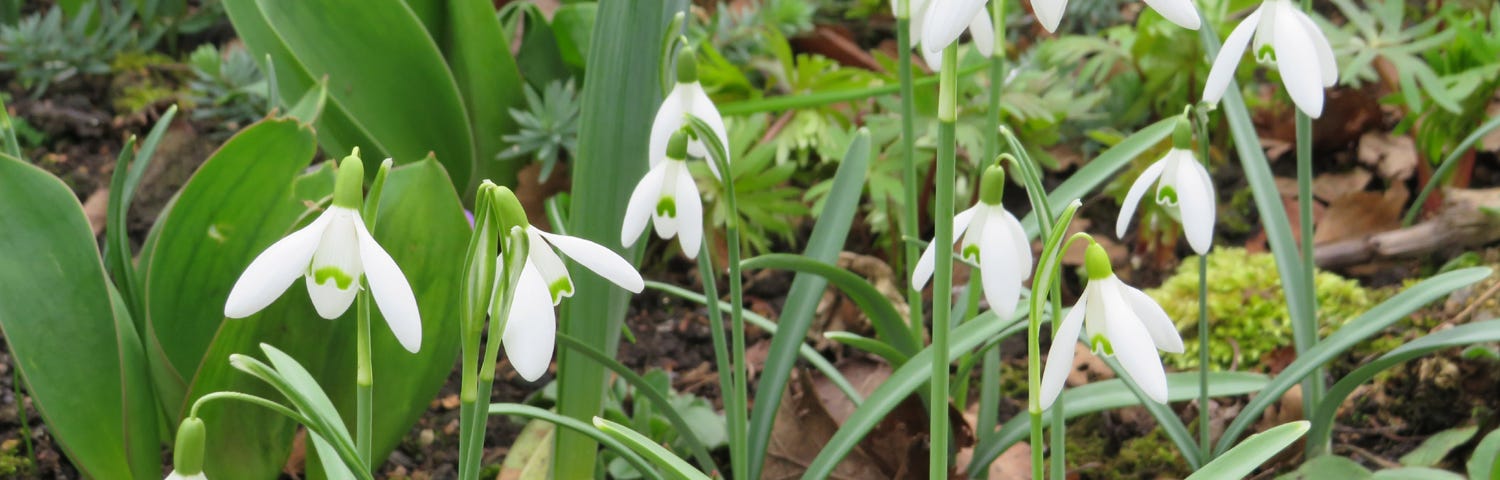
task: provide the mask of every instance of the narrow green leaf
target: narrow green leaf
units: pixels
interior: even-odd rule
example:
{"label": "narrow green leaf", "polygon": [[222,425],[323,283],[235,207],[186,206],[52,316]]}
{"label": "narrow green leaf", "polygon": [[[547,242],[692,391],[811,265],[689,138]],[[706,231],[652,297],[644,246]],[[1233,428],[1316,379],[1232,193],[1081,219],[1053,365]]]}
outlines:
{"label": "narrow green leaf", "polygon": [[1188,477],[1188,480],[1200,480],[1238,478],[1244,478],[1267,460],[1295,441],[1308,431],[1309,425],[1308,421],[1296,421],[1275,427],[1246,439],[1234,448],[1219,456]]}
{"label": "narrow green leaf", "polygon": [[159,406],[155,397],[147,363],[148,358],[136,329],[136,324],[129,316],[129,309],[120,293],[111,286],[109,290],[115,329],[120,375],[123,429],[125,440],[123,446],[134,478],[153,479],[162,475],[160,448],[161,444]]}
{"label": "narrow green leaf", "polygon": [[[1055,210],[1060,210],[1069,202],[1081,198],[1100,185],[1115,178],[1118,171],[1128,165],[1146,151],[1157,145],[1171,134],[1175,119],[1169,118],[1157,122],[1138,131],[1096,156],[1048,194],[1048,204]],[[1036,236],[1039,231],[1034,213],[1030,213],[1021,221],[1029,237]]]}
{"label": "narrow green leaf", "polygon": [[1489,276],[1492,270],[1487,267],[1474,267],[1448,272],[1431,277],[1372,308],[1303,353],[1264,388],[1261,393],[1251,400],[1224,432],[1215,451],[1221,453],[1236,441],[1245,428],[1258,419],[1266,407],[1278,400],[1292,386],[1324,364],[1366,339],[1421,307],[1465,286],[1471,285]]}
{"label": "narrow green leaf", "polygon": [[1500,454],[1500,428],[1486,434],[1473,451],[1470,458],[1466,463],[1466,469],[1471,480],[1482,480],[1487,478],[1493,480],[1500,478]]}
{"label": "narrow green leaf", "polygon": [[[1331,387],[1311,418],[1314,420],[1308,442],[1315,455],[1327,453],[1330,446],[1331,433],[1339,408],[1357,387],[1369,381],[1382,372],[1397,365],[1442,349],[1479,343],[1500,341],[1500,319],[1467,324],[1427,335],[1404,344],[1346,375]],[[1402,464],[1410,466],[1431,466],[1444,455],[1439,454],[1435,460],[1423,461],[1416,457],[1410,459],[1402,456]],[[1421,452],[1420,448],[1412,454]]]}
{"label": "narrow green leaf", "polygon": [[643,456],[653,461],[655,465],[666,468],[668,473],[675,478],[684,479],[695,479],[709,480],[707,476],[698,471],[681,459],[643,435],[622,425],[594,416],[593,423],[598,428]]}
{"label": "narrow green leaf", "polygon": [[1440,469],[1424,467],[1404,467],[1400,468],[1380,470],[1373,473],[1369,478],[1372,480],[1465,480],[1465,477],[1456,473]]}
{"label": "narrow green leaf", "polygon": [[920,344],[908,334],[904,319],[888,299],[866,280],[848,271],[829,264],[798,255],[784,254],[768,254],[743,260],[742,269],[781,269],[813,274],[823,277],[851,298],[870,319],[880,340],[891,345],[903,354],[912,355],[921,348]]}
{"label": "narrow green leaf", "polygon": [[1477,142],[1490,132],[1500,127],[1500,116],[1494,116],[1478,127],[1460,142],[1440,163],[1420,192],[1415,198],[1413,204],[1403,217],[1402,222],[1403,227],[1411,226],[1422,209],[1431,193],[1451,175],[1453,169],[1457,167],[1459,159],[1463,157]]}
{"label": "narrow green leaf", "polygon": [[296,104],[287,111],[286,116],[297,119],[303,123],[311,125],[317,122],[323,113],[327,100],[327,77],[325,77],[312,88],[306,91]]}
{"label": "narrow green leaf", "polygon": [[596,428],[584,422],[549,411],[523,404],[502,403],[489,405],[488,415],[509,415],[538,420],[546,421],[581,434],[605,446],[627,460],[638,472],[642,472],[654,479],[661,479],[660,475],[652,465],[624,443]]}
{"label": "narrow green leaf", "polygon": [[[638,2],[627,0],[602,0],[594,26],[581,101],[578,144],[573,168],[570,234],[611,246],[618,245],[624,207],[632,190],[646,170],[649,127],[661,102],[657,70],[662,55],[656,47],[672,17],[687,6],[685,0]],[[574,270],[575,298],[588,300],[563,303],[559,330],[609,355],[617,351],[623,316],[628,305],[627,293],[594,274]],[[579,354],[564,350],[558,357],[559,413],[584,422],[601,412],[604,387],[604,368]],[[558,458],[591,458],[597,449],[594,439],[572,431],[558,431],[555,452]],[[560,462],[554,472],[555,478],[594,478],[595,461]],[[630,258],[638,258],[645,242],[639,242],[633,249],[613,248]]]}
{"label": "narrow green leaf", "polygon": [[896,350],[888,344],[875,339],[847,332],[835,331],[823,332],[824,338],[879,356],[890,364],[898,367],[908,361],[910,357]]}
{"label": "narrow green leaf", "polygon": [[104,270],[93,236],[80,204],[69,188],[52,175],[12,156],[0,154],[0,286],[0,328],[33,402],[59,446],[83,475],[95,478],[134,478],[134,473],[124,445],[135,445],[124,429],[122,376],[130,376],[121,367],[121,342]]}
{"label": "narrow green leaf", "polygon": [[1296,471],[1277,477],[1277,480],[1326,480],[1330,479],[1353,480],[1363,480],[1369,478],[1371,474],[1369,470],[1352,460],[1344,457],[1329,455],[1315,457],[1299,466]]}
{"label": "narrow green leaf", "polygon": [[1399,460],[1402,465],[1409,467],[1434,467],[1454,449],[1468,442],[1477,432],[1477,427],[1471,426],[1446,430],[1438,433],[1428,438],[1414,450],[1402,456]]}

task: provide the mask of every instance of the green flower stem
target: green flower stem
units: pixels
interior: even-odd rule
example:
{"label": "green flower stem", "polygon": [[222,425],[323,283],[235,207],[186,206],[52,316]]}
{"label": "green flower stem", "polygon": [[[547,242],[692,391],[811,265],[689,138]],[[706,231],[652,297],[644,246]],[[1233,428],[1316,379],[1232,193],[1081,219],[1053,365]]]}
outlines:
{"label": "green flower stem", "polygon": [[[911,53],[909,12],[911,0],[892,0],[899,2],[897,25],[898,72],[900,83],[901,152],[905,162],[905,175],[902,226],[903,236],[909,239],[916,239],[921,236],[918,162],[915,149],[915,113]],[[909,280],[907,284],[908,324],[915,339],[921,337],[923,299],[921,290],[915,289]],[[916,242],[904,242],[904,269],[907,274],[911,274],[920,255],[920,250]]]}
{"label": "green flower stem", "polygon": [[[812,108],[835,103],[857,101],[884,95],[896,94],[900,92],[900,85],[883,85],[865,88],[832,90],[799,95],[790,95],[738,101],[719,106],[720,113],[725,116],[741,116],[756,113],[781,111]],[[928,86],[939,82],[939,76],[929,76],[912,79],[913,86]],[[974,64],[957,71],[959,77],[979,72],[985,68],[986,64]]]}
{"label": "green flower stem", "polygon": [[[943,50],[943,63],[940,74],[939,103],[938,153],[935,183],[936,191],[934,221],[936,251],[931,336],[934,359],[948,359],[948,335],[951,328],[953,245],[954,194],[956,153],[956,67],[958,62],[956,45],[950,45]],[[931,441],[929,478],[946,478],[948,467],[948,401],[949,361],[933,361],[932,368],[929,410]]]}
{"label": "green flower stem", "polygon": [[731,324],[733,373],[733,388],[729,398],[733,401],[732,410],[728,412],[729,432],[733,441],[732,446],[731,467],[735,478],[748,478],[748,388],[746,358],[745,322],[743,316],[743,289],[742,285],[740,239],[738,224],[738,212],[732,176],[727,168],[723,177],[726,205],[730,213],[726,222],[726,241],[728,252],[728,270],[731,301]]}
{"label": "green flower stem", "polygon": [[[1313,241],[1314,237],[1312,179],[1312,140],[1311,119],[1299,110],[1296,115],[1296,147],[1298,178],[1298,199],[1299,203],[1302,271],[1303,284],[1308,288],[1306,305],[1308,310],[1299,316],[1294,315],[1293,319],[1299,319],[1304,323],[1300,329],[1294,328],[1294,340],[1297,352],[1301,354],[1314,346],[1318,341],[1317,302],[1316,287],[1314,283],[1315,266]],[[1322,396],[1326,386],[1323,381],[1324,370],[1320,368],[1302,382],[1304,411],[1314,411]]]}
{"label": "green flower stem", "polygon": [[[526,234],[518,227],[513,227],[504,244],[507,248],[502,252],[504,269],[496,279],[495,290],[490,297],[499,299],[497,305],[491,309],[484,355],[478,364],[477,377],[477,391],[471,407],[473,414],[469,419],[469,423],[460,425],[469,442],[469,454],[474,467],[466,472],[470,474],[469,480],[477,479],[480,471],[478,463],[481,457],[485,429],[501,341],[509,313],[512,307],[519,278],[527,258],[529,247]],[[549,248],[543,244],[537,248]]]}
{"label": "green flower stem", "polygon": [[357,320],[356,324],[357,346],[356,352],[357,362],[356,380],[357,394],[356,440],[359,457],[365,464],[373,466],[372,420],[373,380],[371,361],[370,299],[368,289],[359,292],[357,303]]}
{"label": "green flower stem", "polygon": [[[195,400],[189,411],[189,417],[200,417],[199,412],[201,408],[209,402],[221,400],[236,400],[267,408],[311,429],[314,424],[309,418],[277,402],[261,397],[240,392],[228,391],[217,391],[202,396]],[[330,438],[324,434],[327,443],[337,450],[342,460],[360,480],[372,480],[373,476],[358,455],[347,443],[347,438],[341,441],[337,438]]]}
{"label": "green flower stem", "polygon": [[[713,266],[711,249],[706,234],[698,258],[700,274],[707,306],[712,341],[715,354],[716,368],[719,373],[719,383],[723,398],[731,399],[725,402],[725,410],[733,412],[732,393],[734,387],[733,370],[730,363],[729,348],[718,300],[719,294],[716,284],[716,271]],[[735,443],[739,441],[735,434],[735,425],[732,419],[727,421],[730,435],[731,469],[738,468],[737,452]]]}
{"label": "green flower stem", "polygon": [[[1209,366],[1210,362],[1209,349],[1207,293],[1207,254],[1199,255],[1199,319],[1198,323],[1200,384],[1199,399],[1199,419],[1201,462],[1210,462],[1214,457],[1212,449],[1209,404]],[[1207,109],[1193,109],[1196,114],[1192,117],[1196,126],[1196,132],[1198,136],[1199,161],[1204,162],[1206,168],[1211,166],[1210,155],[1209,122]]]}

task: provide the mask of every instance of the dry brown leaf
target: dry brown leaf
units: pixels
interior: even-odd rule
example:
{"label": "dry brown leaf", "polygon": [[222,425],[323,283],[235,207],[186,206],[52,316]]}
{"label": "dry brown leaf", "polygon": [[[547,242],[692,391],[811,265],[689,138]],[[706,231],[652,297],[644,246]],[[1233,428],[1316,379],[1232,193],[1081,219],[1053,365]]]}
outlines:
{"label": "dry brown leaf", "polygon": [[[773,421],[773,427],[763,471],[766,479],[787,479],[800,478],[812,461],[832,437],[839,426],[824,407],[807,375],[800,372],[795,372],[782,397],[781,404]],[[855,448],[835,469],[830,478],[840,479],[894,478],[885,475],[870,456],[861,449]]]}
{"label": "dry brown leaf", "polygon": [[108,188],[100,188],[92,193],[85,201],[82,206],[88,222],[94,236],[97,236],[104,231],[107,221],[107,214],[110,191]]}
{"label": "dry brown leaf", "polygon": [[1360,137],[1357,156],[1360,161],[1376,170],[1380,177],[1390,181],[1403,181],[1409,179],[1417,166],[1418,154],[1412,139],[1407,136],[1393,136],[1384,133],[1370,132]]}
{"label": "dry brown leaf", "polygon": [[[860,395],[868,397],[891,375],[892,369],[888,364],[876,362],[862,357],[851,357],[839,362],[836,367]],[[839,424],[843,424],[853,412],[856,406],[849,400],[845,394],[823,375],[817,375],[813,381],[817,394],[832,418]]]}
{"label": "dry brown leaf", "polygon": [[1347,194],[1362,191],[1368,186],[1374,175],[1367,170],[1362,168],[1357,168],[1344,172],[1318,175],[1314,178],[1312,186],[1314,197],[1319,200],[1326,202],[1331,202]]}
{"label": "dry brown leaf", "polygon": [[1384,193],[1359,191],[1348,193],[1330,203],[1325,212],[1317,221],[1313,244],[1319,245],[1349,239],[1358,238],[1399,228],[1402,211],[1409,194],[1404,184],[1398,183]]}
{"label": "dry brown leaf", "polygon": [[[993,462],[988,466],[986,478],[992,480],[1029,480],[1033,478],[1031,470],[1032,464],[1029,444],[1024,442],[1018,442],[1005,451]],[[967,471],[972,460],[973,449],[965,449],[959,451],[955,457],[955,470],[959,472]]]}

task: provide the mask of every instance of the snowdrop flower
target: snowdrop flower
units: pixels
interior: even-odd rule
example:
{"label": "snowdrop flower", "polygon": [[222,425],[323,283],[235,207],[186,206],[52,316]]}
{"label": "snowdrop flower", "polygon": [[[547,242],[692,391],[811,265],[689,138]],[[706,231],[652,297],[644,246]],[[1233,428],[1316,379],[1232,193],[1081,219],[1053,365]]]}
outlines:
{"label": "snowdrop flower", "polygon": [[621,234],[621,242],[627,248],[631,246],[642,236],[649,220],[658,236],[666,240],[677,236],[684,254],[691,259],[696,258],[700,247],[703,233],[703,216],[700,192],[686,165],[688,136],[683,130],[672,135],[667,147],[665,159],[653,164],[648,172],[636,186],[628,202]]}
{"label": "snowdrop flower", "polygon": [[966,28],[971,36],[971,42],[981,55],[988,57],[993,55],[995,45],[993,25],[989,13],[983,8],[987,0],[905,0],[911,2],[910,8],[911,20],[911,38],[915,39],[914,47],[919,47],[924,59],[930,67],[936,70],[941,68],[942,50],[956,40]]}
{"label": "snowdrop flower", "polygon": [[[1201,21],[1191,0],[1145,0],[1146,5],[1176,25],[1192,30],[1196,30],[1201,26]],[[1066,9],[1068,0],[1031,0],[1036,18],[1049,33],[1054,33],[1058,27]]]}
{"label": "snowdrop flower", "polygon": [[[644,288],[644,280],[630,263],[610,249],[594,242],[576,237],[545,232],[527,223],[518,201],[507,187],[499,187],[494,190],[499,197],[493,204],[500,205],[502,222],[523,230],[527,238],[527,257],[521,271],[503,333],[502,342],[507,355],[518,374],[527,381],[534,381],[547,371],[554,347],[556,330],[556,317],[553,309],[563,298],[573,296],[574,285],[559,252],[609,281],[633,293],[640,293]],[[504,254],[497,258],[497,272],[505,272]],[[497,296],[493,301],[503,301]]]}
{"label": "snowdrop flower", "polygon": [[165,480],[207,480],[206,476],[202,470],[206,429],[204,422],[197,417],[189,416],[183,420],[179,427],[173,453],[173,471],[165,477]]}
{"label": "snowdrop flower", "polygon": [[[1018,303],[1023,280],[1030,276],[1032,268],[1032,249],[1020,222],[1000,204],[1005,180],[1003,169],[997,165],[988,168],[982,177],[980,203],[954,216],[953,238],[956,244],[962,235],[961,255],[964,259],[978,263],[985,297],[992,309],[1006,318],[1013,313]],[[933,275],[936,244],[929,244],[916,263],[912,279],[914,289],[922,289]]]}
{"label": "snowdrop flower", "polygon": [[1207,171],[1197,160],[1191,148],[1191,130],[1186,119],[1179,119],[1174,139],[1174,146],[1167,154],[1147,168],[1136,180],[1126,195],[1116,227],[1117,237],[1122,237],[1130,224],[1137,206],[1146,192],[1155,184],[1154,201],[1180,222],[1192,249],[1199,254],[1205,254],[1211,248],[1216,215],[1216,199],[1213,183]]}
{"label": "snowdrop flower", "polygon": [[362,277],[368,281],[370,293],[394,335],[405,349],[414,353],[420,349],[422,335],[419,311],[412,290],[402,271],[371,235],[361,218],[363,167],[356,151],[340,163],[332,204],[312,223],[274,243],[253,260],[232,288],[225,305],[225,317],[243,318],[257,313],[275,300],[299,277],[304,277],[309,295],[318,314],[325,319],[335,319],[345,313],[358,294]]}
{"label": "snowdrop flower", "polygon": [[1265,0],[1262,5],[1232,30],[1215,59],[1205,84],[1203,102],[1216,103],[1223,97],[1241,57],[1253,38],[1253,54],[1259,63],[1275,66],[1292,101],[1300,111],[1312,118],[1320,117],[1324,101],[1324,89],[1336,83],[1338,74],[1334,54],[1329,42],[1311,18],[1289,0]]}
{"label": "snowdrop flower", "polygon": [[1164,369],[1155,350],[1177,353],[1183,352],[1183,344],[1174,324],[1160,306],[1144,293],[1123,283],[1113,274],[1107,254],[1101,246],[1091,240],[1086,253],[1086,269],[1089,281],[1078,302],[1063,320],[1054,338],[1046,359],[1041,385],[1041,407],[1048,408],[1056,400],[1073,365],[1075,339],[1083,339],[1099,355],[1113,355],[1118,359],[1126,376],[1139,385],[1150,399],[1166,404],[1168,391]]}
{"label": "snowdrop flower", "polygon": [[[706,122],[717,138],[727,146],[728,134],[722,117],[698,81],[694,50],[688,46],[678,50],[676,63],[677,83],[667,95],[654,118],[649,139],[648,159],[653,169],[667,158],[668,144],[672,135],[687,125],[686,116],[691,115]],[[708,158],[708,149],[700,139],[693,138],[688,141],[687,152],[696,158]],[[708,166],[716,177],[720,175],[714,162],[710,161]]]}

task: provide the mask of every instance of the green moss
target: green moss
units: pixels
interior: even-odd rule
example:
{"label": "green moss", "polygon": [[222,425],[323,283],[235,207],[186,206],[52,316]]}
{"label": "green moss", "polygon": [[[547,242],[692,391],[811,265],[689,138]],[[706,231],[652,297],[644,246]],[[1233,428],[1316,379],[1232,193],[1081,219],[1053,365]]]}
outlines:
{"label": "green moss", "polygon": [[[1259,370],[1262,357],[1275,349],[1292,344],[1292,330],[1281,282],[1273,257],[1268,254],[1250,254],[1239,248],[1218,248],[1209,254],[1208,285],[1208,308],[1210,327],[1210,365],[1213,370],[1225,370],[1236,364],[1239,370]],[[1178,271],[1158,288],[1146,292],[1163,306],[1182,334],[1186,348],[1184,354],[1164,354],[1166,362],[1179,369],[1197,368],[1199,346],[1197,341],[1198,293],[1197,258],[1189,258],[1184,261]],[[1325,336],[1374,305],[1378,295],[1362,287],[1355,281],[1327,272],[1319,272],[1315,278],[1318,299],[1319,335]]]}
{"label": "green moss", "polygon": [[1170,440],[1159,427],[1145,435],[1129,438],[1117,443],[1111,439],[1102,415],[1088,415],[1070,421],[1066,438],[1068,470],[1079,478],[1110,480],[1172,478],[1184,478],[1191,472]]}
{"label": "green moss", "polygon": [[2,445],[0,445],[0,478],[23,478],[31,474],[33,466],[31,462],[17,446],[18,442],[14,440],[8,440]]}

